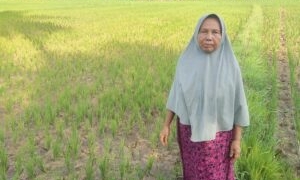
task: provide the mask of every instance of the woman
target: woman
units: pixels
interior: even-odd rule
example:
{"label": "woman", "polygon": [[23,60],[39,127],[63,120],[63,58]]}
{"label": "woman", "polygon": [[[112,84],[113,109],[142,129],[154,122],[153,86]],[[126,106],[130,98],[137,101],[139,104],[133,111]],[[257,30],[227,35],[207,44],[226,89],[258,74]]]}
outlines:
{"label": "woman", "polygon": [[202,17],[198,22],[194,34],[185,50],[179,59],[176,70],[175,77],[169,96],[167,103],[167,113],[164,125],[160,135],[160,139],[163,145],[167,145],[167,142],[170,131],[170,125],[175,115],[177,116],[177,128],[178,138],[183,168],[183,174],[184,180],[234,180],[234,174],[233,163],[240,157],[240,144],[242,132],[242,127],[249,126],[249,116],[240,69],[237,61],[233,52],[228,38],[223,20],[217,14],[210,14]]}

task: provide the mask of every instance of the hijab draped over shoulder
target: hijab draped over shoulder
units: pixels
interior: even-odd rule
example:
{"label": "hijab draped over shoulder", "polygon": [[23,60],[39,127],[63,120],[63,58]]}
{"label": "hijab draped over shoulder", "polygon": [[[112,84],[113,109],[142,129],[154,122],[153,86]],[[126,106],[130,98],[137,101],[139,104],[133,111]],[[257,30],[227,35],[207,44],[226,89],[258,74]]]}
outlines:
{"label": "hijab draped over shoulder", "polygon": [[219,16],[215,15],[219,20],[221,24],[222,37],[220,45],[216,50],[211,53],[205,53],[200,47],[197,40],[198,33],[201,26],[204,21],[209,15],[205,15],[199,19],[193,35],[188,45],[181,55],[177,65],[174,81],[168,97],[167,108],[175,113],[179,118],[181,123],[187,125],[191,125],[191,141],[198,142],[211,140],[215,139],[216,133],[220,131],[227,131],[232,130],[234,125],[245,126],[249,126],[249,117],[248,108],[244,91],[242,78],[239,66],[230,44],[226,31],[224,22]]}

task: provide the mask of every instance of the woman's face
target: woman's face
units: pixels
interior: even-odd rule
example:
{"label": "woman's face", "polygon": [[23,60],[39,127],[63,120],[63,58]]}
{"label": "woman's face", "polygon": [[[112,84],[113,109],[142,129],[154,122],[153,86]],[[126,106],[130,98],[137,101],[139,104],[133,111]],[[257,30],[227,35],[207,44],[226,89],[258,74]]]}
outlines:
{"label": "woman's face", "polygon": [[200,47],[204,52],[209,53],[210,53],[217,49],[220,44],[222,35],[221,28],[220,24],[218,20],[214,18],[209,18],[205,19],[200,28],[198,35],[198,42]]}

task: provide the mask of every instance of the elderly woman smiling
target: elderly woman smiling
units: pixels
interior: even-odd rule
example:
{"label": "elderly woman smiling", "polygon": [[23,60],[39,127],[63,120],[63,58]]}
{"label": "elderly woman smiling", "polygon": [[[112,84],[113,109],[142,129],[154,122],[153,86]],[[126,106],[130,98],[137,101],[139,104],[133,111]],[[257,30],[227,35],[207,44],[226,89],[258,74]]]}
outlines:
{"label": "elderly woman smiling", "polygon": [[163,145],[167,145],[167,141],[170,133],[170,125],[176,114],[177,117],[177,133],[183,168],[183,176],[184,180],[234,180],[234,169],[233,163],[239,158],[241,150],[240,144],[242,133],[242,127],[249,126],[249,114],[240,69],[228,38],[223,20],[217,14],[209,14],[200,18],[196,27],[194,34],[186,48],[181,55],[177,64],[175,76],[169,95],[167,103],[167,112],[163,128],[160,135],[160,139]]}

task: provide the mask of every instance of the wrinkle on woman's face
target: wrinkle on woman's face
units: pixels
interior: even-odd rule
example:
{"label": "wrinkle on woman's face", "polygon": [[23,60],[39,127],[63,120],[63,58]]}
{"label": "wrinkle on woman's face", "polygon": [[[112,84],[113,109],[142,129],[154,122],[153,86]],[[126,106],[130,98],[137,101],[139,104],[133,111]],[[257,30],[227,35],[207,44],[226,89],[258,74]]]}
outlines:
{"label": "wrinkle on woman's face", "polygon": [[216,50],[219,46],[221,42],[222,33],[221,26],[218,20],[214,18],[208,18],[204,20],[199,30],[198,37],[198,43],[200,47],[204,52],[209,53],[210,53]]}

